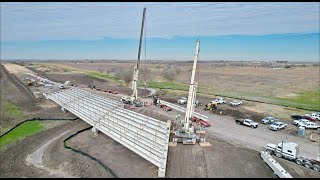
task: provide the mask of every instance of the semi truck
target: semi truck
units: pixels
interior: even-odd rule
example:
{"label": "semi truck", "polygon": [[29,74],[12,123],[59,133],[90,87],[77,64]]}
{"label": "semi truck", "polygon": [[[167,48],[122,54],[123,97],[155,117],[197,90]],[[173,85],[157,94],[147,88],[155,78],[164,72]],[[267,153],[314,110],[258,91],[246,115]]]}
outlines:
{"label": "semi truck", "polygon": [[306,157],[300,157],[299,154],[299,148],[298,144],[291,142],[282,141],[281,143],[275,144],[267,144],[266,152],[267,152],[271,155],[275,154],[274,155],[279,158],[283,158],[292,161],[294,161],[296,164],[305,166],[307,168],[312,169],[316,171],[320,172],[320,162],[318,158],[318,160],[305,158]]}

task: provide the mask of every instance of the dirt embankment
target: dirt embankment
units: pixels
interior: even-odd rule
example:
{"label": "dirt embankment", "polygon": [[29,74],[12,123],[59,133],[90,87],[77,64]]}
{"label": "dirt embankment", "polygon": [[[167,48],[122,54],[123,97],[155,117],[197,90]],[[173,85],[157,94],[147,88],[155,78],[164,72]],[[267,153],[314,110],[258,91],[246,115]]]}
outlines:
{"label": "dirt embankment", "polygon": [[[20,104],[26,108],[30,108],[29,104],[31,103],[35,103],[36,99],[34,95],[30,89],[24,85],[24,84],[18,77],[13,74],[10,74],[8,70],[2,65],[0,65],[0,71],[1,77],[0,75],[1,87],[2,93],[4,94],[5,98],[9,98],[14,101],[19,101],[19,105]],[[18,97],[20,98],[15,98]],[[27,103],[28,105],[25,104]]]}

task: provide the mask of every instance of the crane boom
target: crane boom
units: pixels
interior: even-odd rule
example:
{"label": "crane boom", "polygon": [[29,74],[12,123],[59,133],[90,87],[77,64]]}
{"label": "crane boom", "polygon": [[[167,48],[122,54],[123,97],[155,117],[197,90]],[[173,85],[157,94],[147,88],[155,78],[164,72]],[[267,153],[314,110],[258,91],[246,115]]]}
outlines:
{"label": "crane boom", "polygon": [[140,36],[139,46],[138,57],[136,65],[137,69],[139,69],[140,63],[140,57],[141,51],[142,39],[143,35],[144,23],[146,8],[144,6],[142,21]]}
{"label": "crane boom", "polygon": [[190,119],[192,116],[194,112],[194,104],[196,93],[197,85],[198,84],[194,82],[196,69],[197,65],[198,55],[199,54],[200,42],[198,39],[196,43],[196,48],[194,57],[194,61],[193,65],[191,78],[189,90],[187,105],[187,107],[184,124],[184,129],[185,131],[189,131],[189,123]]}
{"label": "crane boom", "polygon": [[143,33],[144,25],[144,21],[145,17],[146,7],[144,7],[143,12],[142,22],[140,36],[139,46],[137,62],[136,61],[136,66],[134,67],[133,78],[132,86],[133,94],[131,96],[134,100],[138,100],[137,87],[138,80],[139,74],[140,59],[141,49]]}

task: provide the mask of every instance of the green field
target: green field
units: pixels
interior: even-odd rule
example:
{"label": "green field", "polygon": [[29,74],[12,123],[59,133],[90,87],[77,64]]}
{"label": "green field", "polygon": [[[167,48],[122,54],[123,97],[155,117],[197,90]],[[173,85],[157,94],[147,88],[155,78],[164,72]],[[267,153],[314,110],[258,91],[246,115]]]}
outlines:
{"label": "green field", "polygon": [[316,110],[316,111],[320,111],[320,91],[318,90],[314,91],[307,91],[298,93],[298,96],[287,98],[277,98],[275,99],[279,100],[282,105],[287,105],[287,106],[299,108],[299,107]]}
{"label": "green field", "polygon": [[37,133],[41,131],[44,127],[43,123],[39,121],[33,121],[29,122],[26,122],[22,124],[7,134],[1,137],[0,138],[0,150],[4,149],[7,145],[22,139],[26,137]]}
{"label": "green field", "polygon": [[117,82],[122,82],[122,81],[115,77],[113,74],[103,73],[92,71],[88,71],[90,72],[86,72],[89,76],[103,79],[110,79]]}

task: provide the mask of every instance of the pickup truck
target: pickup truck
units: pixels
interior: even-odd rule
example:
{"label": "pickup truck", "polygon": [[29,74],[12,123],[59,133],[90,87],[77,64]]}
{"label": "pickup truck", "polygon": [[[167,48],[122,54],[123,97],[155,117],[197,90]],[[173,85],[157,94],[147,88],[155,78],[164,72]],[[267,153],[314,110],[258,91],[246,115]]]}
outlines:
{"label": "pickup truck", "polygon": [[169,107],[163,104],[159,104],[159,107],[166,111],[172,111],[172,108]]}
{"label": "pickup truck", "polygon": [[297,126],[301,123],[306,122],[310,122],[306,119],[298,119],[300,120],[295,120],[294,119],[293,124]]}
{"label": "pickup truck", "polygon": [[200,125],[202,127],[209,127],[212,125],[208,122],[193,116],[191,119],[192,119],[192,121],[198,125]]}
{"label": "pickup truck", "polygon": [[242,104],[242,101],[241,101],[234,100],[230,102],[229,105],[232,106],[238,106]]}
{"label": "pickup truck", "polygon": [[295,120],[303,119],[303,116],[301,115],[291,115],[291,117],[294,121]]}
{"label": "pickup truck", "polygon": [[[319,117],[317,113],[312,113],[310,114],[305,114],[306,117],[310,117],[305,119],[311,120],[314,121],[316,120],[320,120],[320,115]],[[311,119],[309,119],[309,118],[310,118]]]}
{"label": "pickup truck", "polygon": [[237,119],[235,120],[237,124],[242,125],[248,126],[252,128],[257,128],[258,127],[258,123],[257,123],[250,119]]}
{"label": "pickup truck", "polygon": [[300,122],[299,127],[303,127],[307,129],[316,129],[320,130],[320,125],[317,124],[312,122],[302,122],[304,123],[301,123]]}
{"label": "pickup truck", "polygon": [[182,98],[178,100],[178,104],[182,104],[180,105],[186,104],[187,100],[187,98],[183,97]]}
{"label": "pickup truck", "polygon": [[278,121],[273,123],[269,126],[270,130],[271,130],[278,131],[276,130],[284,129],[288,126],[286,125],[288,124]]}
{"label": "pickup truck", "polygon": [[277,121],[278,120],[273,117],[266,117],[262,119],[261,122],[263,124],[271,124]]}
{"label": "pickup truck", "polygon": [[217,102],[215,103],[221,104],[225,104],[226,102],[226,101],[223,97],[219,97],[214,99],[210,102],[212,103]]}

